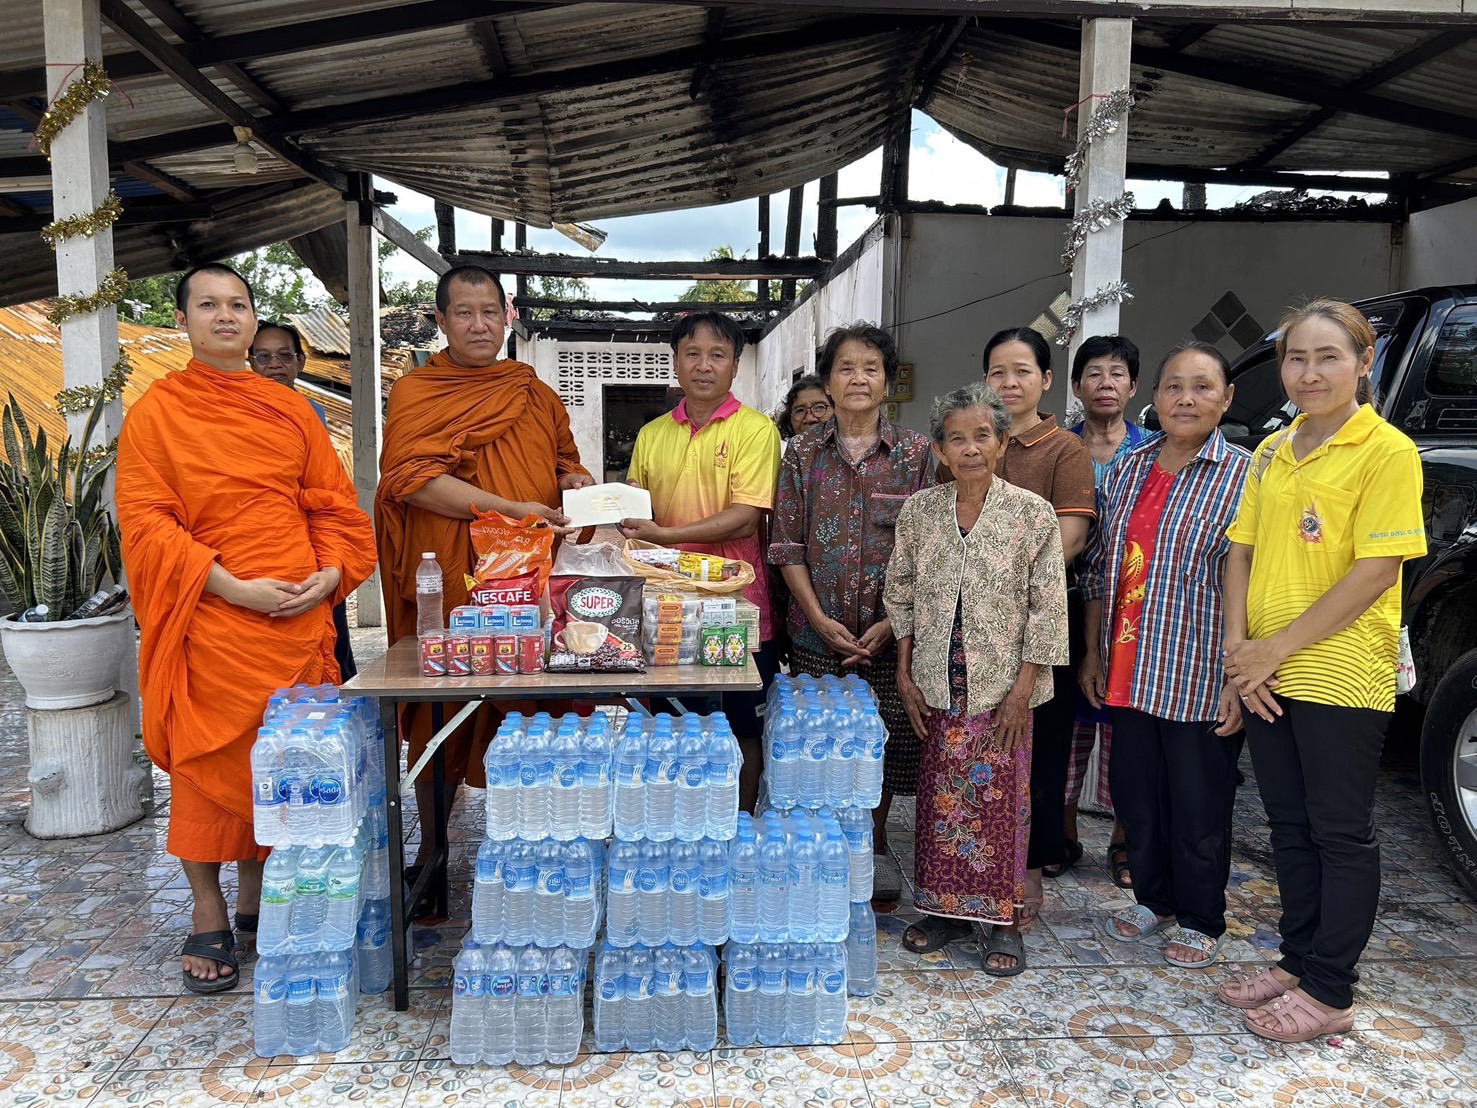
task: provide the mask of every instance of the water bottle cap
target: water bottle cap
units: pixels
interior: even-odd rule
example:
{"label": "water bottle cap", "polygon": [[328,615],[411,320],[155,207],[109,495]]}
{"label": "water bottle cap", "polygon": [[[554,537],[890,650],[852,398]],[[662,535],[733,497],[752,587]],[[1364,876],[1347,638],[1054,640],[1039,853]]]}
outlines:
{"label": "water bottle cap", "polygon": [[422,552],[422,559],[429,559],[434,560],[436,556],[435,551],[426,551]]}

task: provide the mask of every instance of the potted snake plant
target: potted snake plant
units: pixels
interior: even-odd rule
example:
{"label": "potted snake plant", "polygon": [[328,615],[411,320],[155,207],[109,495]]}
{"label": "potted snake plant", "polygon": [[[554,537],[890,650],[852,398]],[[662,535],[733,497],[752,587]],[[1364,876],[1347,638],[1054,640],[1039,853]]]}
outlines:
{"label": "potted snake plant", "polygon": [[[70,437],[53,453],[43,428],[33,431],[13,394],[0,415],[5,460],[0,461],[0,614],[0,641],[7,661],[24,689],[28,707],[44,709],[77,708],[106,701],[113,696],[121,661],[132,644],[132,612],[126,607],[111,611],[125,595],[119,589],[102,610],[109,614],[89,615],[102,604],[96,596],[121,582],[120,534],[105,497],[116,454],[116,443],[90,450],[74,447]],[[91,442],[105,404],[101,397],[90,414],[82,442]]]}

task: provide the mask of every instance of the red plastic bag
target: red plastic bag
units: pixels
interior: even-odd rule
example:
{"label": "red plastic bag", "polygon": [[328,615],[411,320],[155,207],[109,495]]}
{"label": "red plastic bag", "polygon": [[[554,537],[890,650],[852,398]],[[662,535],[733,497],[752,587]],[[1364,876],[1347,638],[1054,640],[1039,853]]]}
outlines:
{"label": "red plastic bag", "polygon": [[520,520],[514,520],[495,512],[479,516],[470,523],[470,535],[477,558],[472,577],[478,586],[491,586],[497,582],[508,582],[536,574],[537,594],[534,603],[545,593],[552,562],[555,534],[553,526],[545,519],[531,514]]}

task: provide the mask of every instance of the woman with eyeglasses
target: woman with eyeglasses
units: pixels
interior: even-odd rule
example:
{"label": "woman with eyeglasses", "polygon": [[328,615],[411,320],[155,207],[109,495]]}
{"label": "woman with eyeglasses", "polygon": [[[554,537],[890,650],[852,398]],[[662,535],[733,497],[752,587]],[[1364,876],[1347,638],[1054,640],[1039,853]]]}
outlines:
{"label": "woman with eyeglasses", "polygon": [[787,441],[800,433],[825,422],[833,413],[832,402],[820,378],[812,373],[797,378],[788,391],[784,402],[774,417],[782,439]]}
{"label": "woman with eyeglasses", "polygon": [[901,894],[901,870],[887,851],[886,821],[893,794],[914,795],[920,748],[896,685],[897,646],[882,598],[898,513],[908,496],[934,483],[931,442],[922,434],[894,426],[881,412],[888,386],[896,377],[899,354],[889,332],[861,321],[830,333],[818,361],[819,376],[834,407],[833,416],[790,439],[779,476],[768,557],[781,570],[791,595],[788,623],[792,673],[818,676],[857,672],[872,685],[889,732],[881,804],[874,810],[875,900],[894,903]]}

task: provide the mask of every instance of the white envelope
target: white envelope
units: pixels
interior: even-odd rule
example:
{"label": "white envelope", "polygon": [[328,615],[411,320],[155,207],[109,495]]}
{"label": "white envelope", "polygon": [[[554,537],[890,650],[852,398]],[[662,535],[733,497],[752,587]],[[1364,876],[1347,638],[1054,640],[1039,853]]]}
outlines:
{"label": "white envelope", "polygon": [[627,518],[653,519],[650,492],[625,483],[605,483],[563,492],[562,509],[572,527],[582,527],[613,524]]}

